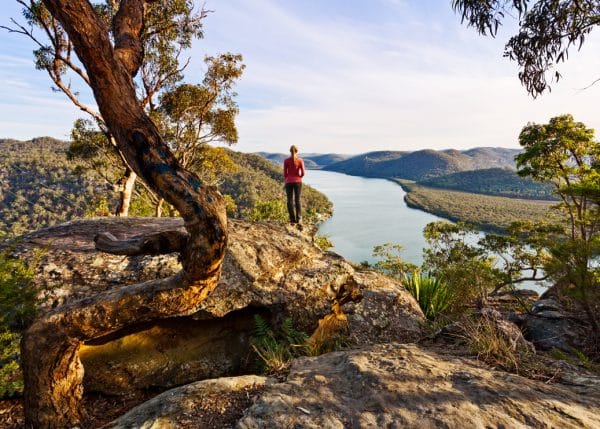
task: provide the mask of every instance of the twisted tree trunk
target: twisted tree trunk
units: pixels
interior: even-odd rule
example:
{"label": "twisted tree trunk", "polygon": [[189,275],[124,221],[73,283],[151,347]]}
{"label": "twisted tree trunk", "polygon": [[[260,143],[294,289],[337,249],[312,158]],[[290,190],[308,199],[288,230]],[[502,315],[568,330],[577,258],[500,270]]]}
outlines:
{"label": "twisted tree trunk", "polygon": [[143,28],[145,4],[144,0],[122,0],[113,24],[115,37],[112,46],[107,30],[87,0],[43,0],[50,13],[62,24],[89,76],[94,95],[107,126],[129,166],[160,196],[173,205],[184,218],[187,234],[168,233],[119,244],[111,237],[101,237],[97,242],[98,248],[119,253],[124,248],[131,254],[171,252],[175,250],[181,253],[183,270],[174,277],[109,290],[92,298],[61,307],[37,319],[25,333],[22,342],[22,364],[25,382],[25,411],[27,425],[38,428],[65,428],[79,425],[82,419],[81,408],[83,369],[78,356],[80,345],[84,342],[116,331],[129,325],[155,319],[193,313],[217,284],[227,239],[227,222],[223,197],[213,188],[204,187],[197,176],[182,168],[163,141],[156,128],[137,102],[132,77],[137,71],[143,58],[140,36]]}

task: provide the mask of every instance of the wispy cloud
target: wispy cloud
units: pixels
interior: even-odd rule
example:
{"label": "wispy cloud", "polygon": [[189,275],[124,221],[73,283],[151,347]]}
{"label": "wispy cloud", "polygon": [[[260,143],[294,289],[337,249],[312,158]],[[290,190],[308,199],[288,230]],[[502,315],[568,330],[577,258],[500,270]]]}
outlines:
{"label": "wispy cloud", "polygon": [[[599,123],[594,112],[598,93],[596,88],[581,94],[574,90],[573,82],[580,81],[596,57],[583,53],[566,65],[565,82],[561,82],[550,95],[534,101],[527,96],[516,77],[516,66],[503,59],[501,41],[481,38],[473,31],[460,26],[449,7],[431,12],[443,21],[428,20],[413,2],[380,1],[399,14],[382,18],[380,22],[362,21],[359,13],[351,20],[316,14],[309,19],[299,16],[281,3],[264,0],[250,7],[244,1],[218,5],[206,28],[208,33],[219,32],[216,43],[208,37],[208,49],[235,50],[244,53],[248,67],[239,89],[241,106],[240,129],[242,150],[281,150],[292,143],[308,151],[360,152],[372,149],[402,149],[464,147],[487,145],[516,147],[519,130],[529,121],[545,121],[554,115],[570,111],[590,125]],[[588,53],[600,45],[597,39],[588,41]],[[248,22],[259,22],[260,30],[252,31]],[[227,38],[220,38],[221,28],[227,31]]]}

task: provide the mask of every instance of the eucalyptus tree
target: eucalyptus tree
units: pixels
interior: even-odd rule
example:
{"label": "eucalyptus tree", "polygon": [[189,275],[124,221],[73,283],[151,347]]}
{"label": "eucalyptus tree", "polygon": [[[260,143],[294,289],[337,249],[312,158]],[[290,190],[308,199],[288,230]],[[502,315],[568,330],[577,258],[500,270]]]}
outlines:
{"label": "eucalyptus tree", "polygon": [[87,0],[42,0],[48,12],[64,32],[87,77],[105,125],[126,162],[155,192],[176,208],[183,218],[185,230],[158,232],[149,236],[120,241],[109,234],[100,234],[95,244],[101,250],[127,255],[179,252],[182,268],[176,275],[139,284],[111,288],[88,299],[61,306],[39,316],[23,334],[21,358],[25,384],[24,399],[26,424],[30,427],[59,428],[80,426],[82,419],[83,369],[79,356],[80,344],[138,323],[193,313],[217,285],[227,242],[228,232],[224,198],[214,187],[206,186],[197,175],[183,169],[141,104],[136,91],[135,78],[143,63],[147,12],[152,6],[164,4],[139,0],[120,0],[109,31],[104,13]]}
{"label": "eucalyptus tree", "polygon": [[524,151],[516,157],[518,174],[552,184],[561,201],[558,208],[563,214],[562,230],[547,237],[547,245],[552,257],[545,265],[546,271],[551,274],[557,283],[573,293],[582,307],[596,335],[600,335],[596,306],[600,306],[600,213],[600,145],[594,138],[594,130],[586,127],[583,123],[574,121],[572,115],[562,115],[551,119],[548,124],[537,124],[531,123],[524,127],[519,136],[519,140]]}
{"label": "eucalyptus tree", "polygon": [[452,7],[461,14],[462,21],[475,28],[482,34],[496,35],[499,27],[507,16],[515,12],[519,19],[518,33],[510,38],[505,47],[504,55],[520,65],[519,78],[530,94],[535,97],[550,89],[551,81],[558,81],[561,76],[559,71],[555,70],[557,64],[565,61],[573,48],[580,49],[591,31],[600,24],[600,1],[594,0],[452,0]]}
{"label": "eucalyptus tree", "polygon": [[[217,142],[231,145],[238,142],[238,133],[235,120],[239,111],[234,86],[242,74],[245,67],[242,63],[242,55],[229,53],[216,56],[206,56],[205,61],[207,68],[202,84],[182,83],[160,94],[158,107],[151,116],[160,129],[165,140],[183,167],[199,173],[204,180],[217,186],[219,175],[235,171],[235,165],[224,150],[212,147],[208,144]],[[160,215],[161,199],[157,203],[157,215]]]}
{"label": "eucalyptus tree", "polygon": [[[29,37],[37,47],[33,52],[36,68],[47,72],[54,85],[54,90],[64,93],[73,104],[88,115],[99,128],[101,136],[93,136],[91,124],[77,121],[72,134],[80,137],[69,154],[74,157],[82,156],[84,160],[90,160],[89,156],[101,146],[111,151],[101,151],[102,158],[94,164],[103,166],[102,175],[119,193],[120,199],[114,214],[127,217],[137,175],[127,163],[108,127],[102,114],[96,107],[85,103],[78,87],[91,86],[90,78],[74,54],[74,45],[68,33],[40,0],[16,0],[22,5],[25,24],[12,19],[12,26],[3,28]],[[202,22],[207,13],[204,9],[195,10],[193,3],[187,0],[160,0],[146,3],[145,24],[139,36],[141,43],[140,51],[135,53],[141,57],[141,64],[135,78],[135,84],[138,101],[144,109],[154,110],[159,92],[172,87],[184,77],[182,73],[188,64],[189,59],[182,64],[181,55],[190,47],[193,39],[203,37]],[[119,35],[114,33],[114,25],[119,18],[120,1],[115,0],[95,1],[92,6],[99,18],[109,31],[109,36],[116,42],[126,43],[130,35]],[[76,79],[80,82],[76,86],[71,82]],[[85,137],[93,137],[90,141],[81,140]],[[117,175],[117,170],[125,171]],[[120,42],[117,37],[124,37]],[[88,130],[81,129],[85,125]]]}
{"label": "eucalyptus tree", "polygon": [[[573,291],[586,314],[596,339],[600,337],[600,329],[597,313],[600,305],[600,271],[598,267],[600,255],[600,215],[598,206],[600,198],[600,172],[599,143],[594,140],[594,132],[583,124],[574,121],[570,114],[552,118],[548,124],[528,124],[521,132],[519,140],[525,151],[516,158],[520,174],[553,184],[561,202],[559,207],[565,215],[564,230],[560,233],[548,231],[540,235],[552,257],[546,262],[545,269],[558,283]],[[533,98],[551,89],[551,82],[559,80],[561,76],[555,66],[567,60],[572,49],[580,49],[593,29],[600,25],[600,1],[594,0],[453,0],[452,5],[462,16],[462,21],[475,28],[482,34],[495,36],[506,15],[515,12],[519,19],[518,33],[510,38],[505,47],[505,55],[520,64],[519,78]]]}

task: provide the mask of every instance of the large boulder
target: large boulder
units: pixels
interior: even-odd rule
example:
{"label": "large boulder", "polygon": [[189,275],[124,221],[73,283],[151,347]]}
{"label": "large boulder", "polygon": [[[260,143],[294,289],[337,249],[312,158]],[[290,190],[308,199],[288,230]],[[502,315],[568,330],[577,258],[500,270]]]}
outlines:
{"label": "large boulder", "polygon": [[568,353],[572,353],[574,348],[579,349],[583,348],[583,339],[586,331],[582,325],[582,322],[568,313],[557,299],[549,298],[542,298],[534,303],[530,311],[525,316],[521,328],[526,338],[530,341],[540,350],[547,350],[558,349]]}
{"label": "large boulder", "polygon": [[[80,355],[85,369],[85,385],[87,389],[111,393],[128,393],[150,388],[165,388],[198,380],[242,373],[250,370],[248,342],[253,329],[253,316],[258,313],[274,323],[290,316],[298,328],[310,332],[317,326],[317,322],[330,311],[332,297],[341,285],[350,282],[361,290],[362,302],[345,304],[350,336],[356,345],[393,341],[412,341],[421,336],[424,317],[416,302],[398,282],[375,272],[359,272],[338,255],[321,251],[312,243],[312,235],[280,223],[231,221],[228,249],[219,285],[195,315],[131,327],[83,345]],[[121,239],[162,231],[183,228],[182,220],[173,218],[102,218],[71,222],[24,236],[13,250],[14,254],[26,260],[37,259],[35,284],[47,292],[46,307],[55,307],[74,300],[83,299],[106,289],[171,275],[180,268],[176,255],[124,257],[97,252],[94,247],[94,236],[100,232],[108,232]],[[43,249],[42,257],[36,255],[36,249]]]}
{"label": "large boulder", "polygon": [[231,377],[200,381],[167,391],[136,407],[117,419],[103,427],[103,429],[113,429],[152,428],[159,429],[202,428],[219,428],[232,427],[242,415],[243,411],[253,403],[257,396],[268,384],[272,384],[274,380],[266,377],[248,375],[236,377]]}
{"label": "large boulder", "polygon": [[[277,382],[271,379],[242,377],[207,380],[171,390],[133,409],[122,417],[109,424],[105,428],[182,428],[236,427],[241,429],[300,428],[448,428],[600,428],[600,392],[597,381],[588,379],[580,387],[546,383],[495,370],[473,360],[432,351],[417,345],[391,343],[367,346],[361,349],[335,352],[312,358],[301,358],[293,361],[290,372],[285,381]],[[219,399],[219,407],[213,407],[215,397]]]}
{"label": "large boulder", "polygon": [[432,352],[413,344],[380,344],[359,350],[335,352],[313,358],[302,358],[295,361],[285,382],[267,386],[258,399],[237,424],[237,428],[250,429],[282,427],[304,428],[389,427],[434,428],[523,428],[527,427],[588,428],[600,427],[600,391],[595,387],[569,387],[557,384],[553,385],[490,369],[471,360]]}

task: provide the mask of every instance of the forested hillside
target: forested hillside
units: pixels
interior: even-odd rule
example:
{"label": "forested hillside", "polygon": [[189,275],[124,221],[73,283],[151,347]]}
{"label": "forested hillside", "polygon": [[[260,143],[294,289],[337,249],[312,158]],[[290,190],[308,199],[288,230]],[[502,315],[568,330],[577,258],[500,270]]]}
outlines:
{"label": "forested hillside", "polygon": [[[0,236],[13,236],[83,216],[110,215],[116,205],[117,195],[109,184],[96,172],[78,161],[68,160],[66,155],[69,143],[46,137],[25,142],[7,139],[0,140]],[[233,161],[233,171],[223,175],[217,181],[217,185],[223,194],[229,195],[228,214],[233,218],[273,219],[284,220],[286,216],[283,187],[280,168],[257,155],[239,153],[229,150],[224,151]],[[306,186],[303,197],[307,220],[328,216],[332,210],[332,205],[324,195]],[[136,194],[133,198],[130,215],[152,215],[153,208],[143,187],[138,183]],[[173,213],[165,208],[164,213]]]}
{"label": "forested hillside", "polygon": [[[237,166],[237,171],[224,177],[219,187],[222,193],[232,197],[237,207],[234,217],[247,218],[252,210],[260,205],[272,203],[278,211],[278,216],[282,221],[281,217],[287,218],[287,213],[283,208],[284,194],[281,168],[272,162],[258,155],[227,151],[228,154]],[[307,211],[306,215],[309,220],[330,215],[333,209],[331,202],[321,193],[307,185],[304,185],[302,194],[303,208]]]}
{"label": "forested hillside", "polygon": [[418,182],[419,184],[431,187],[469,192],[474,193],[518,198],[544,200],[556,200],[557,198],[553,192],[553,188],[550,184],[537,182],[529,178],[520,177],[514,170],[505,168],[491,168],[486,169],[460,172],[428,179]]}
{"label": "forested hillside", "polygon": [[0,140],[0,234],[17,235],[29,230],[56,224],[75,217],[83,216],[88,209],[98,205],[102,197],[107,192],[100,179],[91,171],[78,171],[79,164],[67,161],[65,152],[69,144],[49,137],[40,137],[27,142],[12,140]]}
{"label": "forested hillside", "polygon": [[476,148],[465,151],[450,150],[438,151],[428,149],[414,152],[398,152],[390,151],[365,153],[324,167],[325,170],[335,171],[347,174],[369,177],[395,177],[417,181],[458,172],[496,167],[503,168],[515,168],[514,156],[519,153],[519,149],[489,148]]}

